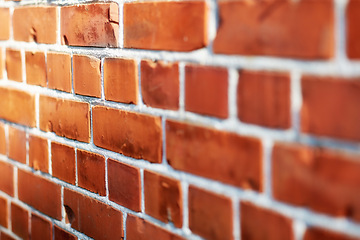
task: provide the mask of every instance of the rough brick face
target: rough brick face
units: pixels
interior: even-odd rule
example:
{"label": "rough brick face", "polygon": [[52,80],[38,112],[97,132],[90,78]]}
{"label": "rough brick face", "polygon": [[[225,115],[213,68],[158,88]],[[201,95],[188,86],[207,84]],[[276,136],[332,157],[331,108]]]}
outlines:
{"label": "rough brick face", "polygon": [[26,162],[26,141],[27,141],[25,132],[19,129],[11,127],[9,127],[9,150],[8,157],[11,159],[25,164]]}
{"label": "rough brick face", "polygon": [[14,180],[13,182],[14,169],[12,165],[8,163],[0,161],[0,173],[1,171],[0,178],[0,190],[11,196],[14,196]]}
{"label": "rough brick face", "polygon": [[47,69],[48,87],[54,89],[61,90],[59,91],[71,92],[72,84],[71,76],[72,72],[71,65],[71,58],[70,54],[53,52],[47,52]]}
{"label": "rough brick face", "polygon": [[10,15],[9,8],[0,8],[0,40],[7,40],[9,39],[10,31]]}
{"label": "rough brick face", "polygon": [[6,228],[8,227],[8,217],[9,213],[8,206],[8,200],[6,198],[0,197],[0,225]]}
{"label": "rough brick face", "polygon": [[7,142],[5,130],[5,126],[4,124],[0,122],[0,154],[6,155],[7,151]]}
{"label": "rough brick face", "polygon": [[52,240],[52,224],[48,221],[41,217],[37,215],[32,213],[31,216],[31,239],[37,239],[48,240]]}
{"label": "rough brick face", "polygon": [[162,135],[161,118],[153,116],[120,110],[113,109],[99,106],[95,106],[92,111],[93,115],[93,125],[94,145],[105,148],[134,158],[147,160],[151,162],[157,163],[161,162]]}
{"label": "rough brick face", "polygon": [[166,147],[167,159],[170,165],[175,169],[192,173],[201,176],[213,179],[233,185],[248,189],[260,191],[262,189],[261,166],[262,151],[260,139],[239,136],[233,133],[223,132],[213,129],[168,120],[166,123]]}
{"label": "rough brick face", "polygon": [[347,38],[347,56],[352,59],[359,59],[360,57],[360,47],[359,42],[360,38],[360,34],[358,30],[358,24],[360,20],[360,1],[358,0],[350,0],[347,6],[346,15],[347,29],[346,34],[347,32],[346,40]]}
{"label": "rough brick face", "polygon": [[47,85],[46,74],[46,69],[45,56],[44,52],[31,52],[27,51],[25,54],[26,70],[26,82],[29,84],[42,86],[43,87]]}
{"label": "rough brick face", "polygon": [[230,54],[255,55],[264,55],[310,59],[324,59],[331,58],[334,53],[334,18],[333,1],[329,0],[318,1],[316,0],[308,0],[292,1],[288,0],[278,1],[258,1],[254,0],[246,1],[225,1],[223,0],[219,2],[219,12],[220,22],[213,48],[215,53]]}
{"label": "rough brick face", "polygon": [[11,80],[19,82],[22,82],[22,56],[20,50],[8,49],[6,51],[6,65],[7,77],[10,81]]}
{"label": "rough brick face", "polygon": [[54,226],[54,240],[76,240],[77,238],[72,234],[58,227],[59,226]]}
{"label": "rough brick face", "polygon": [[164,1],[160,2],[143,2],[125,3],[124,8],[124,48],[134,48],[158,50],[183,51],[192,51],[203,47],[207,45],[207,26],[206,22],[207,16],[207,7],[204,1],[167,2]]}
{"label": "rough brick face", "polygon": [[330,231],[319,228],[318,228],[312,227],[314,228],[308,228],[305,233],[304,238],[304,240],[317,240],[321,239],[332,240],[359,240],[360,238],[358,238],[347,236],[343,234]]}
{"label": "rough brick face", "polygon": [[12,237],[4,232],[1,232],[0,234],[1,240],[14,240],[16,239]]}
{"label": "rough brick face", "polygon": [[94,3],[92,4],[85,4],[62,7],[61,10],[61,40],[63,44],[74,46],[115,47],[118,47],[118,27],[119,22],[118,5],[115,3]]}
{"label": "rough brick face", "polygon": [[141,89],[143,101],[146,105],[157,108],[161,108],[175,110],[179,109],[179,68],[177,63],[173,63],[155,62],[148,60],[142,60],[141,63]]}
{"label": "rough brick face", "polygon": [[72,184],[75,184],[75,174],[76,176],[75,167],[75,149],[71,147],[66,145],[53,142],[51,144],[51,149],[52,171],[52,175],[55,177]]}
{"label": "rough brick face", "polygon": [[29,138],[29,165],[36,170],[39,170],[46,173],[49,171],[49,160],[48,143],[47,139],[46,139],[32,135],[30,135]]}
{"label": "rough brick face", "polygon": [[360,221],[360,194],[357,190],[360,183],[360,176],[358,173],[360,170],[359,156],[348,155],[331,151],[312,148],[304,146],[279,144],[276,144],[273,150],[272,158],[273,180],[272,178],[273,194],[276,199],[295,205],[308,207],[316,211],[337,216],[346,216],[356,221]]}
{"label": "rough brick face", "polygon": [[22,239],[29,239],[29,216],[28,211],[27,211],[21,207],[13,203],[11,203],[11,214],[12,230],[16,235]]}

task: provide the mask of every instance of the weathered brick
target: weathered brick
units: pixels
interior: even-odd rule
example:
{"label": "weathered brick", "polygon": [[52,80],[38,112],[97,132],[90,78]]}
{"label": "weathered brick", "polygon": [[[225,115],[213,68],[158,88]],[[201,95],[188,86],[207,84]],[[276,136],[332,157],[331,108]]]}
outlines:
{"label": "weathered brick", "polygon": [[318,240],[322,239],[331,240],[359,240],[360,238],[347,236],[347,235],[323,229],[314,227],[311,227],[307,229],[304,236],[304,240]]}
{"label": "weathered brick", "polygon": [[360,20],[360,1],[358,0],[350,0],[347,5],[346,14],[346,22],[347,24],[346,29],[347,51],[347,56],[352,59],[359,59],[360,57],[360,46],[359,42],[360,38],[360,34],[358,30],[358,24]]}
{"label": "weathered brick", "polygon": [[51,52],[47,52],[47,69],[48,87],[50,88],[67,92],[71,92],[72,86],[71,77],[72,79],[71,58],[70,54],[65,53]]}
{"label": "weathered brick", "polygon": [[47,85],[46,70],[45,56],[44,52],[39,52],[41,51],[34,52],[26,51],[25,55],[26,69],[26,81],[28,84],[37,85],[44,87]]}
{"label": "weathered brick", "polygon": [[8,156],[9,158],[22,163],[26,164],[26,140],[27,142],[26,133],[22,130],[16,128],[10,127],[8,128],[9,134],[9,149]]}
{"label": "weathered brick", "polygon": [[26,210],[14,203],[11,203],[11,224],[12,232],[14,233],[22,239],[30,239],[29,232],[29,214],[27,210]]}
{"label": "weathered brick", "polygon": [[5,130],[5,124],[4,124],[0,122],[0,154],[6,155],[7,153],[7,142]]}
{"label": "weathered brick", "polygon": [[1,240],[16,240],[16,239],[4,232],[1,232],[0,235]]}
{"label": "weathered brick", "polygon": [[41,217],[36,214],[32,213],[31,216],[31,239],[37,240],[35,239],[48,240],[52,240],[52,226],[51,222],[48,221],[42,217]]}
{"label": "weathered brick", "polygon": [[7,228],[9,223],[8,222],[9,211],[8,206],[8,200],[6,198],[0,197],[0,225],[4,227],[5,228]]}
{"label": "weathered brick", "polygon": [[72,234],[64,230],[57,226],[54,226],[54,240],[76,240],[77,238]]}
{"label": "weathered brick", "polygon": [[9,163],[0,161],[0,173],[1,171],[0,178],[0,190],[5,193],[11,196],[14,196],[14,170],[13,166]]}
{"label": "weathered brick", "polygon": [[14,81],[21,82],[23,81],[22,76],[22,56],[20,51],[19,50],[11,49],[6,49],[6,64],[7,78]]}
{"label": "weathered brick", "polygon": [[36,170],[39,170],[43,172],[48,173],[49,169],[49,158],[48,143],[47,139],[32,135],[30,135],[29,138],[29,165]]}
{"label": "weathered brick", "polygon": [[75,185],[75,178],[76,173],[75,166],[75,149],[72,147],[62,144],[54,142],[52,142],[51,145],[51,149],[52,171],[52,175],[55,177],[72,184]]}
{"label": "weathered brick", "polygon": [[10,13],[9,8],[0,8],[0,40],[8,40],[10,35]]}

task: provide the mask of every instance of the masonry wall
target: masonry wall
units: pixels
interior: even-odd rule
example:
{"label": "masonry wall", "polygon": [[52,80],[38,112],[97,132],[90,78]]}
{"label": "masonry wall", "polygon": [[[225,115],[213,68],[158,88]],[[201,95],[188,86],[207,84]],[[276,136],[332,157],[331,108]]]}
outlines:
{"label": "masonry wall", "polygon": [[130,1],[101,2],[67,1],[27,1],[13,2],[0,0],[0,239],[77,239],[176,240],[180,239],[239,240],[354,240],[360,238],[360,56],[360,0],[282,0]]}

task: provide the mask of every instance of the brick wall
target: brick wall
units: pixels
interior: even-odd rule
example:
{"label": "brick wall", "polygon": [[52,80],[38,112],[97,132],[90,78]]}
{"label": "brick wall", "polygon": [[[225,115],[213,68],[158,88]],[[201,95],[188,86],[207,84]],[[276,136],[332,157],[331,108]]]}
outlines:
{"label": "brick wall", "polygon": [[360,0],[272,0],[124,1],[106,2],[62,1],[27,1],[15,2],[0,0],[0,239],[77,239],[176,240],[180,239],[239,240],[354,240],[360,238]]}

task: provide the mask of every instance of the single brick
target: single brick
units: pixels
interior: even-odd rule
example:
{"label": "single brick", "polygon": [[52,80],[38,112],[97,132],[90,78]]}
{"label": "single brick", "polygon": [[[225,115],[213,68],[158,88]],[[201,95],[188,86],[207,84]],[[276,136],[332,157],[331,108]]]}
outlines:
{"label": "single brick", "polygon": [[16,239],[4,232],[0,232],[0,239],[3,240],[16,240]]}
{"label": "single brick", "polygon": [[101,97],[101,82],[100,63],[100,59],[91,56],[81,55],[73,55],[73,74],[74,90],[76,94],[91,96],[96,97]]}
{"label": "single brick", "polygon": [[1,104],[0,113],[0,117],[8,121],[28,126],[35,127],[36,123],[35,110],[35,99],[34,95],[23,91],[14,89],[10,87],[0,87]]}
{"label": "single brick", "polygon": [[28,84],[37,85],[44,87],[47,85],[46,75],[46,71],[45,56],[44,52],[34,52],[26,51],[25,57],[26,61],[26,80]]}
{"label": "single brick", "polygon": [[196,175],[213,179],[229,184],[248,189],[252,189],[258,191],[262,191],[262,148],[261,141],[255,138],[239,136],[233,133],[219,131],[217,130],[184,123],[167,120],[166,125],[166,147],[167,159],[170,165],[177,170],[189,172]]}
{"label": "single brick", "polygon": [[18,196],[19,200],[24,202],[38,210],[43,213],[57,220],[61,220],[61,186],[54,183],[46,179],[20,169],[18,169]]}
{"label": "single brick", "polygon": [[111,159],[108,159],[108,181],[109,199],[115,202],[120,205],[130,209],[134,211],[141,212],[141,186],[140,171],[139,169],[126,164],[121,163]]}
{"label": "single brick", "polygon": [[272,180],[273,194],[275,199],[295,205],[308,207],[316,211],[336,216],[345,216],[360,222],[360,193],[357,188],[360,184],[360,175],[358,174],[360,170],[359,156],[335,152],[329,150],[313,148],[299,145],[281,144],[277,143],[274,148],[272,155]]}
{"label": "single brick", "polygon": [[244,122],[275,128],[290,128],[291,124],[290,80],[290,75],[286,73],[264,72],[248,71],[241,71],[240,73],[239,82],[237,90],[237,107],[239,119]]}
{"label": "single brick", "polygon": [[294,240],[294,235],[292,225],[292,220],[284,216],[270,210],[265,209],[257,206],[249,202],[241,202],[240,206],[241,240],[261,240],[265,239],[280,240]]}
{"label": "single brick", "polygon": [[126,224],[127,240],[148,240],[150,235],[152,239],[171,240],[183,240],[185,239],[181,237],[176,235],[145,220],[129,214],[127,217]]}
{"label": "single brick", "polygon": [[71,223],[71,227],[87,235],[92,238],[101,240],[114,239],[122,239],[123,233],[122,213],[106,204],[81,194],[68,189],[64,189],[64,203],[67,216],[67,220]]}
{"label": "single brick", "polygon": [[215,53],[249,55],[263,55],[309,59],[330,59],[334,54],[334,19],[333,0],[328,0],[321,1],[311,0],[292,1],[288,0],[278,1],[259,1],[255,0],[243,1],[238,1],[234,0],[226,1],[223,0],[219,2],[219,25],[213,48]]}
{"label": "single brick", "polygon": [[48,173],[49,171],[49,158],[48,143],[47,139],[32,135],[30,135],[29,138],[29,165],[36,170],[39,170],[43,172]]}
{"label": "single brick", "polygon": [[72,86],[71,77],[72,79],[71,58],[70,54],[65,53],[51,52],[47,52],[47,71],[48,83],[48,87],[54,89],[67,92],[71,92]]}
{"label": "single brick", "polygon": [[193,186],[189,186],[189,197],[188,202],[189,206],[189,227],[193,233],[197,234],[207,239],[212,240],[226,240],[233,239],[233,225],[232,220],[233,216],[232,209],[232,204],[230,199],[224,196],[222,196],[203,190]]}
{"label": "single brick", "polygon": [[4,124],[0,122],[0,154],[6,155],[7,153],[7,141],[5,131],[5,124]]}
{"label": "single brick", "polygon": [[118,47],[118,36],[119,22],[118,5],[115,3],[93,3],[91,4],[86,4],[67,6],[61,8],[61,30],[62,44],[77,46],[111,47]]}
{"label": "single brick", "polygon": [[55,225],[54,228],[54,240],[77,240],[77,238],[72,234],[66,231]]}
{"label": "single brick", "polygon": [[8,204],[8,200],[6,198],[0,197],[0,225],[7,229],[8,225],[8,217],[9,213]]}
{"label": "single brick", "polygon": [[15,7],[13,14],[13,33],[15,41],[20,41],[41,43],[52,44],[56,43],[57,29],[57,15],[56,6],[26,6],[22,7]]}
{"label": "single brick", "polygon": [[360,101],[360,79],[343,79],[324,77],[306,76],[302,78],[302,85],[303,105],[301,111],[301,128],[303,132],[318,135],[343,139],[353,141],[360,141],[360,109],[358,105]]}
{"label": "single brick", "polygon": [[21,82],[23,81],[22,74],[22,56],[20,51],[19,50],[11,49],[6,49],[6,64],[7,78],[14,81]]}
{"label": "single brick", "polygon": [[32,213],[31,216],[31,239],[37,240],[35,239],[42,240],[52,240],[52,226],[51,222],[48,221],[42,217],[41,217],[36,214]]}
{"label": "single brick", "polygon": [[134,48],[158,50],[183,51],[190,51],[202,48],[207,45],[207,7],[205,1],[193,1],[173,2],[162,1],[158,2],[130,2],[124,4],[124,48]]}
{"label": "single brick", "polygon": [[63,99],[54,98],[46,96],[40,96],[39,110],[40,114],[40,130],[54,132],[58,135],[84,142],[90,142],[90,129],[89,104],[87,103]]}
{"label": "single brick", "polygon": [[214,67],[195,65],[190,65],[185,67],[185,110],[201,114],[213,116],[221,118],[228,118],[228,74],[225,68]]}
{"label": "single brick", "polygon": [[75,149],[72,147],[62,144],[54,142],[52,142],[51,145],[51,149],[52,171],[52,175],[55,177],[72,184],[75,185],[75,178],[76,173],[75,166]]}
{"label": "single brick", "polygon": [[[4,61],[3,57],[0,57],[0,80],[4,78]],[[0,56],[4,56],[1,54],[3,53],[3,49],[0,49]]]}
{"label": "single brick", "polygon": [[0,190],[5,193],[11,196],[14,196],[14,169],[12,165],[6,162],[4,162],[0,161],[0,173],[1,171],[0,178]]}
{"label": "single brick", "polygon": [[358,24],[360,20],[360,1],[358,0],[350,0],[347,5],[346,12],[346,21],[347,25],[346,28],[347,49],[347,56],[352,59],[359,59],[360,57],[360,46],[359,42],[360,38],[360,34],[358,30]]}
{"label": "single brick", "polygon": [[81,187],[93,192],[97,193],[102,196],[106,196],[105,181],[105,158],[101,155],[82,150],[77,150],[77,161],[78,181],[78,185]]}
{"label": "single brick", "polygon": [[10,127],[8,128],[9,134],[9,149],[8,156],[9,158],[22,163],[26,165],[26,151],[27,153],[26,144],[27,139],[26,137],[26,133],[22,130],[16,128]]}
{"label": "single brick", "polygon": [[157,108],[176,110],[179,108],[179,70],[178,63],[169,63],[167,64],[161,61],[155,62],[148,60],[141,60],[141,89],[143,101],[146,105]]}
{"label": "single brick", "polygon": [[131,59],[109,58],[105,58],[104,63],[104,85],[105,99],[107,100],[125,103],[129,103],[138,104],[138,74],[137,65],[136,61]]}
{"label": "single brick", "polygon": [[30,239],[29,232],[29,214],[27,210],[26,210],[14,203],[11,203],[11,220],[12,232],[14,233],[22,239]]}
{"label": "single brick", "polygon": [[182,198],[181,185],[179,181],[166,177],[150,171],[144,171],[144,184],[145,206],[145,212],[150,215],[164,222],[169,222],[173,223],[176,227],[181,228],[183,219],[182,216],[183,209],[182,206]]}
{"label": "single brick", "polygon": [[93,136],[95,145],[107,149],[123,154],[130,157],[147,160],[154,163],[160,163],[162,155],[162,135],[161,118],[144,114],[120,110],[99,106],[95,106],[92,111],[93,123]]}
{"label": "single brick", "polygon": [[10,13],[9,8],[0,8],[0,40],[8,40],[10,35]]}
{"label": "single brick", "polygon": [[313,227],[311,227],[307,229],[304,236],[304,240],[319,240],[323,239],[330,240],[360,240],[360,238],[347,236],[343,234],[319,228]]}

